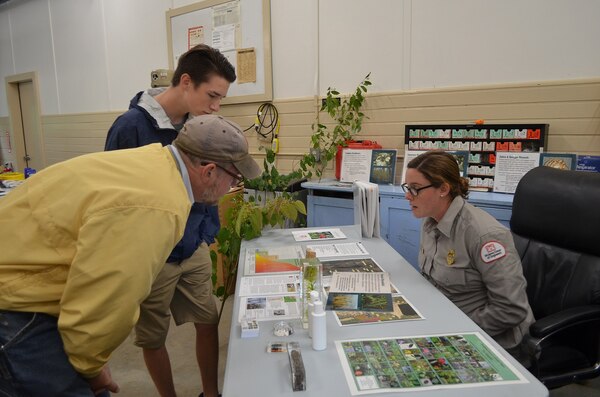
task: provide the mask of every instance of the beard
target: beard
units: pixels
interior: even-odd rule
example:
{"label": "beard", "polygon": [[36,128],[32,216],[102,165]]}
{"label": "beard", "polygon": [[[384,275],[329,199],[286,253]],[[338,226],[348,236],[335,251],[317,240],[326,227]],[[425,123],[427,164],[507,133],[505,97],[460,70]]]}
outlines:
{"label": "beard", "polygon": [[200,199],[198,200],[197,201],[203,204],[210,205],[217,205],[219,200],[219,195],[217,191],[217,184],[216,184],[206,188],[201,195]]}

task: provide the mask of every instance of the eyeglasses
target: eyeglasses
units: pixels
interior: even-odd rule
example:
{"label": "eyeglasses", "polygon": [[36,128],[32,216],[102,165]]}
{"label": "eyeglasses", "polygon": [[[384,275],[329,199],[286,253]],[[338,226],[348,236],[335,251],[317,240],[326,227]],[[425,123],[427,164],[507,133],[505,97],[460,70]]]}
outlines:
{"label": "eyeglasses", "polygon": [[413,196],[416,197],[421,190],[434,186],[432,184],[418,188],[413,187],[408,185],[408,184],[405,183],[401,185],[402,188],[405,193],[409,193]]}
{"label": "eyeglasses", "polygon": [[234,178],[234,180],[230,186],[234,187],[241,183],[244,179],[243,175],[237,174],[236,174],[222,166],[217,163],[212,163],[204,162],[200,164],[204,166],[205,166],[209,164],[213,164],[218,168],[222,170],[232,177]]}

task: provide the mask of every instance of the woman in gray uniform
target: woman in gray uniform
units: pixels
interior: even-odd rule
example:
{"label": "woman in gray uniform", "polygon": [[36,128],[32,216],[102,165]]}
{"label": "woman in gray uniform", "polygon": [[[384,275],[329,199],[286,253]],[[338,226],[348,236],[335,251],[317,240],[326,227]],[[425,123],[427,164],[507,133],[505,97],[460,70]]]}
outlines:
{"label": "woman in gray uniform", "polygon": [[485,211],[475,207],[465,200],[468,193],[468,179],[460,177],[458,165],[453,156],[443,151],[428,151],[408,162],[405,182],[402,186],[413,213],[418,218],[425,218],[421,232],[419,263],[422,275],[444,294],[476,323],[516,358],[521,360],[520,343],[534,319],[526,294],[526,285],[519,256],[516,251],[510,231]]}

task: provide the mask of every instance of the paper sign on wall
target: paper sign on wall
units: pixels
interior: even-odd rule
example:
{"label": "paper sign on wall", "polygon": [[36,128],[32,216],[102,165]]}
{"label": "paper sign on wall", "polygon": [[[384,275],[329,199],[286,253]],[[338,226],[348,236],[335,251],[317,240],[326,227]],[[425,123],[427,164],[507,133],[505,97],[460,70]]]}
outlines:
{"label": "paper sign on wall", "polygon": [[348,149],[343,150],[340,178],[340,182],[352,182],[357,181],[381,184],[394,184],[397,150],[393,149]]}

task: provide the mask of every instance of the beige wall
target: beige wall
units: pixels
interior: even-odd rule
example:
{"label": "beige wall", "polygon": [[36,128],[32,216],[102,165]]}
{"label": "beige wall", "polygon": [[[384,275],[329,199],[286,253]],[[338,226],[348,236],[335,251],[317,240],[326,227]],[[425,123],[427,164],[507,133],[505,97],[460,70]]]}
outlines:
{"label": "beige wall", "polygon": [[[600,79],[544,82],[521,84],[450,88],[409,92],[382,92],[368,95],[364,111],[369,118],[364,124],[360,139],[375,140],[386,148],[397,148],[400,159],[404,152],[404,124],[465,124],[481,118],[488,123],[546,123],[550,124],[547,151],[600,155]],[[107,130],[120,112],[42,116],[42,124],[46,158],[49,165],[78,155],[102,150]],[[280,140],[280,153],[277,160],[277,166],[281,172],[289,171],[294,167],[301,155],[308,150],[311,127],[315,119],[318,102],[315,97],[274,101],[281,119]],[[253,124],[258,104],[225,105],[220,113],[232,119],[245,128]],[[248,133],[252,153],[262,161],[262,153],[258,148],[261,143],[251,129]],[[0,118],[0,132],[8,129],[8,118]],[[0,155],[6,156],[6,139],[0,139]],[[330,165],[329,174],[334,172]]]}

